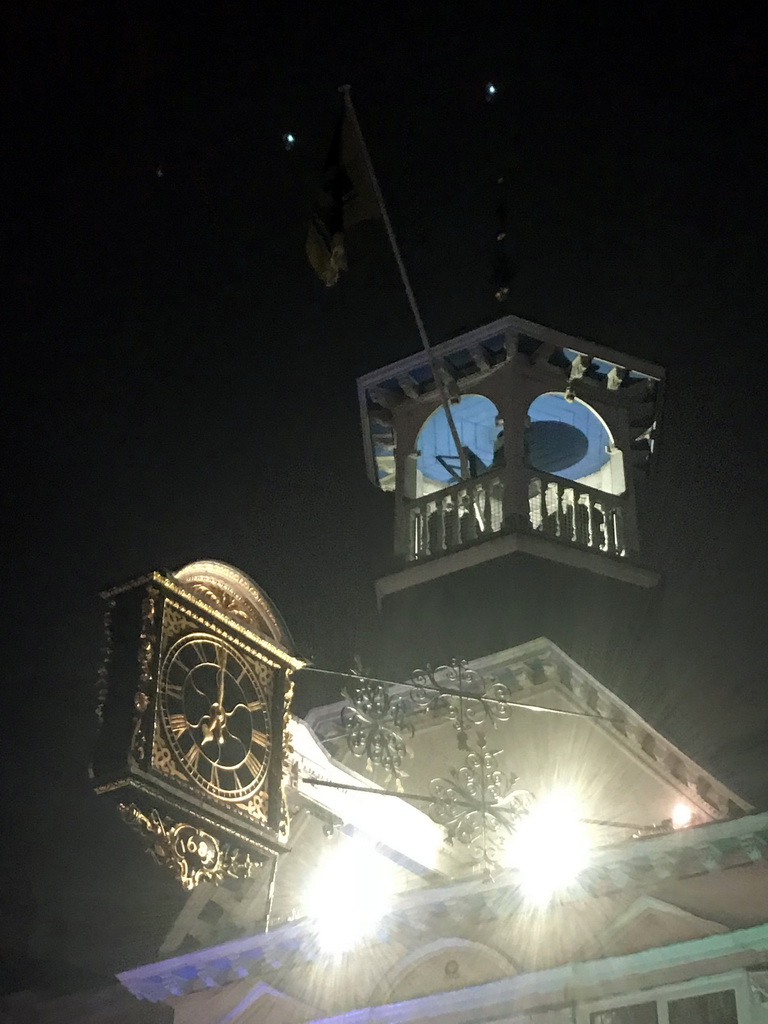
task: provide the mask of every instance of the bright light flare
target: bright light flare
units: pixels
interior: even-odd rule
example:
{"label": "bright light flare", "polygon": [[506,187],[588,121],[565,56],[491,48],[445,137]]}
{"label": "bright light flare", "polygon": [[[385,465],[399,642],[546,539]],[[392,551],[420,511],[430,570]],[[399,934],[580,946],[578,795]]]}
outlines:
{"label": "bright light flare", "polygon": [[671,822],[674,829],[682,829],[687,827],[692,823],[693,815],[692,809],[687,804],[679,803],[673,807],[671,818]]}
{"label": "bright light flare", "polygon": [[324,952],[337,955],[349,950],[373,930],[389,909],[396,884],[394,866],[363,839],[340,837],[338,841],[328,848],[311,878],[304,899],[304,907],[308,916],[314,920],[318,939]]}
{"label": "bright light flare", "polygon": [[568,791],[556,791],[535,803],[517,827],[508,845],[508,863],[518,870],[523,893],[526,899],[539,906],[546,905],[556,892],[568,887],[590,861],[590,843],[588,829],[582,820],[578,801]]}

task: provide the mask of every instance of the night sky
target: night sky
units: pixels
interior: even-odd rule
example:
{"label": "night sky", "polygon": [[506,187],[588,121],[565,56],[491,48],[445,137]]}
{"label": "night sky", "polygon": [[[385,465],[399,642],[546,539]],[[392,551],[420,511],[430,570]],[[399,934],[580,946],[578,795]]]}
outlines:
{"label": "night sky", "polygon": [[[8,110],[5,153],[12,172],[5,250],[12,302],[4,304],[5,559],[0,947],[7,967],[0,986],[20,985],[26,966],[44,961],[104,976],[153,956],[183,897],[90,787],[86,775],[94,731],[93,694],[101,640],[100,588],[146,571],[207,556],[231,562],[253,576],[276,601],[304,653],[322,666],[347,668],[357,651],[387,672],[386,646],[376,636],[372,581],[383,569],[391,541],[392,498],[376,493],[364,476],[355,377],[418,350],[419,343],[380,223],[362,224],[349,238],[350,271],[334,290],[320,285],[302,251],[315,188],[339,105],[337,86],[349,81],[433,341],[511,313],[665,364],[669,377],[659,459],[641,510],[645,558],[665,573],[650,616],[609,632],[589,620],[597,666],[614,666],[601,680],[713,772],[761,807],[768,805],[768,689],[766,685],[766,276],[766,66],[756,10],[735,2],[705,16],[701,4],[404,3],[380,10],[369,4],[74,2],[14,6],[3,90]],[[502,172],[509,217],[509,254],[516,270],[507,303],[498,305],[492,281],[496,209]],[[336,696],[332,689],[306,680],[299,708]]]}

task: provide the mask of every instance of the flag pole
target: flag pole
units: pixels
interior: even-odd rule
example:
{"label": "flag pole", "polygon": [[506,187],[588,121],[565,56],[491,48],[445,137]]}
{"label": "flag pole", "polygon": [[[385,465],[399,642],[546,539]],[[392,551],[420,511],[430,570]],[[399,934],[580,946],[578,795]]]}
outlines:
{"label": "flag pole", "polygon": [[466,453],[461,441],[450,406],[450,401],[444,379],[436,360],[427,334],[393,228],[382,193],[351,97],[351,85],[344,85],[338,90],[343,94],[345,107],[349,116],[359,143],[368,174],[377,200],[390,244],[423,347],[428,357],[434,378],[439,390],[441,401],[459,459],[461,476],[465,481],[470,476]]}

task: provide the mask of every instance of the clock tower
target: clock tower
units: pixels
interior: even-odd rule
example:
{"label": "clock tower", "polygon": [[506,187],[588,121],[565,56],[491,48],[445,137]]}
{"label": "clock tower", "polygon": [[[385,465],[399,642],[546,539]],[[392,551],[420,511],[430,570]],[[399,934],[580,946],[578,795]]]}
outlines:
{"label": "clock tower", "polygon": [[578,650],[569,632],[578,631],[586,610],[603,616],[604,626],[618,611],[629,615],[647,599],[659,576],[643,560],[637,500],[654,454],[664,380],[661,367],[518,318],[509,316],[366,375],[358,381],[365,458],[370,481],[394,498],[393,548],[390,563],[375,584],[389,645],[403,653],[399,670],[407,670],[424,657],[477,656],[545,634]]}

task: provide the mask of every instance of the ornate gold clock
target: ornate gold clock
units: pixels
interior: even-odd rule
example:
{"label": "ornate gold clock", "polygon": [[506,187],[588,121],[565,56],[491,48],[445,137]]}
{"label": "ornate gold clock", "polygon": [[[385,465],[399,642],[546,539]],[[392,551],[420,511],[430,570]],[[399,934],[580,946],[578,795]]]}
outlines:
{"label": "ornate gold clock", "polygon": [[288,769],[284,730],[292,694],[292,673],[304,664],[290,653],[292,642],[283,621],[262,590],[239,571],[219,562],[197,562],[175,573],[156,573],[106,593],[106,658],[100,673],[97,716],[101,725],[91,772],[98,792],[116,795],[125,820],[144,833],[156,858],[171,867],[187,889],[203,879],[220,880],[228,875],[249,874],[255,865],[286,845],[288,825],[283,783]]}
{"label": "ornate gold clock", "polygon": [[160,667],[158,681],[158,701],[163,728],[169,744],[192,781],[211,795],[226,801],[239,802],[250,796],[263,785],[272,747],[265,674],[261,663],[252,659],[223,639],[198,632],[184,636],[170,647]]}

